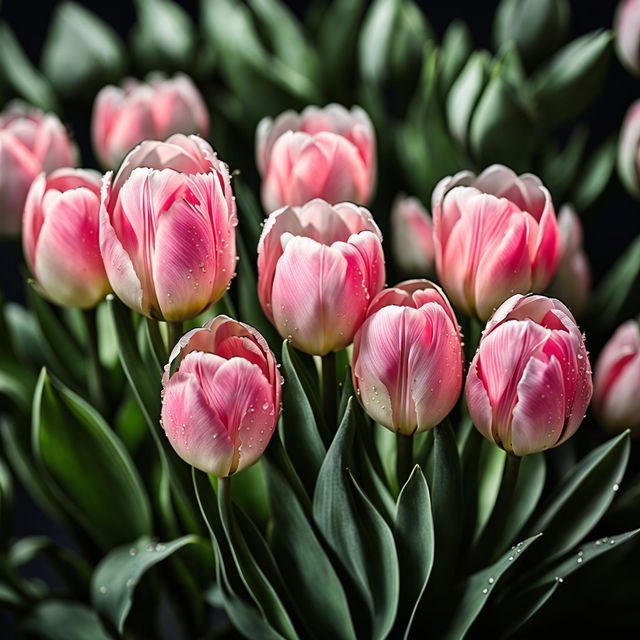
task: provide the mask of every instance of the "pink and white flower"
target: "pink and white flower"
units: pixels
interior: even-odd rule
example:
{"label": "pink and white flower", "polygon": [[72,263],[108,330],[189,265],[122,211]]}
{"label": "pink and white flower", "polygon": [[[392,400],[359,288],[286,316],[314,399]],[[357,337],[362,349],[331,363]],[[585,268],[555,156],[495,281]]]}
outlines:
{"label": "pink and white flower", "polygon": [[434,272],[434,255],[433,224],[430,216],[419,200],[413,197],[398,197],[394,203],[391,215],[392,239],[392,248],[395,260],[401,269],[408,274],[425,276],[430,275]]}

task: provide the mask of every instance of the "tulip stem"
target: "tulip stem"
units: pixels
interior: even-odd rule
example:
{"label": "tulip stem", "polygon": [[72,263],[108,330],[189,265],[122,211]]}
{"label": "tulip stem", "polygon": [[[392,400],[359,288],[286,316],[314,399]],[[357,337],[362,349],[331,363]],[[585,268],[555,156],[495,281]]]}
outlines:
{"label": "tulip stem", "polygon": [[83,313],[87,335],[87,348],[89,367],[88,383],[90,396],[94,406],[103,416],[107,406],[105,377],[103,368],[100,361],[97,325],[97,308],[85,309]]}
{"label": "tulip stem", "polygon": [[330,352],[322,357],[322,386],[323,406],[326,423],[331,434],[335,433],[337,429],[337,414],[336,379],[336,357],[335,352]]}
{"label": "tulip stem", "polygon": [[398,432],[396,435],[397,450],[396,459],[396,470],[398,486],[399,491],[405,485],[410,475],[413,468],[413,449],[414,439],[412,435],[405,435]]}
{"label": "tulip stem", "polygon": [[161,369],[164,367],[168,359],[167,351],[165,345],[158,321],[154,319],[146,317],[145,320],[150,345]]}
{"label": "tulip stem", "polygon": [[177,343],[184,333],[183,328],[183,321],[178,321],[176,322],[168,322],[168,350],[169,356]]}

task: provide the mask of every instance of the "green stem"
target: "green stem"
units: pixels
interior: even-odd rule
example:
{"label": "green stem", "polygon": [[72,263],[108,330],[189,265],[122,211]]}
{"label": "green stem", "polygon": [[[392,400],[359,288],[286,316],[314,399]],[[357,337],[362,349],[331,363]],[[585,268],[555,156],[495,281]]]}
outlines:
{"label": "green stem", "polygon": [[97,323],[96,319],[97,315],[96,308],[83,310],[88,343],[89,377],[88,381],[90,397],[94,406],[103,416],[107,407],[106,388],[104,370],[100,362]]}
{"label": "green stem", "polygon": [[322,390],[324,414],[327,426],[331,434],[335,433],[337,429],[337,404],[336,381],[336,355],[334,351],[322,356]]}
{"label": "green stem", "polygon": [[182,320],[176,322],[168,322],[168,328],[169,332],[168,339],[168,350],[169,356],[177,343],[184,333]]}
{"label": "green stem", "polygon": [[399,491],[405,485],[410,475],[413,468],[413,448],[414,440],[413,435],[405,435],[400,433],[396,433],[397,452],[396,453],[396,470],[398,486]]}
{"label": "green stem", "polygon": [[219,477],[217,483],[217,488],[221,507],[224,513],[228,514],[230,521],[233,517],[231,485],[231,477]]}
{"label": "green stem", "polygon": [[159,322],[156,320],[151,318],[145,317],[148,339],[156,359],[161,369],[162,370],[168,359],[167,349],[161,332]]}
{"label": "green stem", "polygon": [[469,332],[468,336],[465,336],[465,341],[467,360],[470,362],[473,358],[475,354],[482,336],[482,332],[484,329],[484,325],[475,317],[471,317],[469,320]]}

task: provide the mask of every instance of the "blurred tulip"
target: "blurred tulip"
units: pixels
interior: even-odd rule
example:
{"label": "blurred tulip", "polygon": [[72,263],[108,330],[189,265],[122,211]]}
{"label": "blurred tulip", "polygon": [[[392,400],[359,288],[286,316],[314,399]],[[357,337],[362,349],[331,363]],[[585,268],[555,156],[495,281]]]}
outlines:
{"label": "blurred tulip", "polygon": [[160,76],[153,77],[148,83],[141,83],[133,79],[127,79],[121,87],[110,85],[103,88],[96,97],[92,117],[92,133],[94,149],[102,165],[109,168],[115,168],[132,148],[144,140],[150,139],[163,140],[173,134],[198,134],[206,138],[209,131],[209,118],[203,98],[189,77],[182,74],[178,74],[171,79],[165,79]]}
{"label": "blurred tulip", "polygon": [[614,27],[616,34],[616,48],[618,56],[623,65],[632,73],[636,75],[640,75],[640,0],[621,0],[618,5],[614,20]]}
{"label": "blurred tulip", "polygon": [[417,198],[409,197],[398,197],[395,202],[391,213],[392,241],[392,248],[395,261],[406,274],[416,275],[431,275],[434,271],[434,259],[433,226],[432,221],[428,213]]}
{"label": "blurred tulip", "polygon": [[282,381],[275,358],[261,334],[251,326],[221,315],[184,335],[173,350],[163,376],[162,425],[171,444],[181,458],[194,467],[220,477],[227,477],[255,463],[264,451],[274,431],[280,412]]}
{"label": "blurred tulip", "polygon": [[34,180],[27,197],[23,219],[23,245],[25,257],[30,269],[43,293],[57,304],[70,307],[91,308],[100,302],[110,290],[100,251],[99,240],[99,219],[101,175],[94,170],[60,169],[47,176],[43,173]]}
{"label": "blurred tulip", "polygon": [[455,305],[468,314],[485,320],[496,307],[513,294],[542,290],[548,285],[557,268],[560,251],[559,231],[550,194],[537,177],[530,174],[517,175],[505,166],[492,165],[477,176],[470,172],[464,171],[441,180],[434,190],[432,203],[436,268],[444,289]]}
{"label": "blurred tulip", "polygon": [[558,216],[558,223],[562,246],[560,263],[555,277],[546,291],[547,295],[561,299],[575,314],[579,315],[586,305],[591,287],[591,275],[588,260],[582,246],[583,238],[582,224],[573,207],[567,204],[562,207]]}
{"label": "blurred tulip", "polygon": [[310,354],[321,355],[344,348],[352,342],[354,334],[363,322],[369,302],[383,287],[385,275],[381,233],[368,210],[350,203],[344,203],[333,206],[322,200],[315,199],[301,207],[284,207],[271,214],[265,224],[258,246],[258,294],[265,313],[283,337],[288,338],[295,347]]}
{"label": "blurred tulip", "polygon": [[353,380],[356,391],[368,414],[376,421],[393,431],[407,436],[433,428],[445,418],[455,405],[461,392],[463,359],[459,329],[451,306],[440,288],[427,280],[410,280],[380,292],[370,305],[367,318],[355,337],[353,355]]}
{"label": "blurred tulip", "polygon": [[20,233],[23,211],[27,194],[34,179],[42,172],[49,173],[58,168],[75,166],[77,159],[77,153],[64,126],[54,114],[45,114],[38,110],[14,103],[0,115],[0,236],[16,237]]}
{"label": "blurred tulip", "polygon": [[231,189],[228,169],[206,142],[197,136],[174,135],[164,142],[146,141],[130,152],[112,182],[112,172],[107,173],[103,181],[100,221],[100,246],[109,280],[117,296],[131,308],[147,316],[174,322],[194,317],[223,296],[234,274],[236,260],[235,229],[237,222],[235,200]]}
{"label": "blurred tulip", "polygon": [[514,295],[499,307],[488,322],[467,376],[466,397],[469,412],[475,426],[487,439],[517,456],[521,456],[557,446],[573,435],[583,420],[592,392],[591,370],[583,338],[569,310],[560,301],[537,295]]}
{"label": "blurred tulip", "polygon": [[618,147],[618,171],[620,178],[628,192],[636,198],[640,199],[640,100],[636,100],[630,107],[627,112],[621,129]]}
{"label": "blurred tulip", "polygon": [[365,205],[369,200],[374,186],[376,169],[375,133],[371,122],[365,111],[356,106],[349,111],[341,105],[331,104],[321,109],[311,105],[299,114],[289,110],[274,119],[265,118],[259,123],[256,134],[256,161],[263,180],[262,199],[265,210],[271,211],[286,205],[293,206],[302,205],[312,199],[321,198],[333,204],[345,200]]}
{"label": "blurred tulip", "polygon": [[637,321],[629,320],[620,326],[603,349],[596,364],[594,391],[594,407],[604,427],[611,432],[620,432],[628,428],[636,429],[640,428],[640,327]]}

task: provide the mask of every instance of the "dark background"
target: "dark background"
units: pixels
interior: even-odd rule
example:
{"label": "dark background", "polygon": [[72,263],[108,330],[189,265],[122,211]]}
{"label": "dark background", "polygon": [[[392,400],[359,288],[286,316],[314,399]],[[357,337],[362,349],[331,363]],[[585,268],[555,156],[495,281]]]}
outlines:
{"label": "dark background", "polygon": [[[625,193],[615,175],[598,207],[585,221],[585,242],[596,282],[640,231],[640,213],[638,204]],[[619,128],[627,108],[640,94],[640,79],[635,79],[614,59],[611,65],[607,85],[603,93],[590,108],[585,117],[596,139],[604,139]],[[423,9],[439,38],[452,20],[459,18],[467,22],[477,47],[492,50],[491,35],[493,18],[498,0],[448,0],[444,2],[416,0]],[[47,0],[5,0],[0,9],[0,17],[9,23],[32,60],[38,63],[42,45],[55,3]],[[611,28],[616,4],[613,0],[596,1],[574,0],[572,4],[572,38],[598,28]],[[18,537],[33,535],[49,535],[62,542],[67,542],[66,536],[35,507],[27,495],[17,487],[17,520],[14,534]],[[82,4],[106,20],[126,39],[134,22],[135,10],[132,1],[120,0],[99,1],[83,0]],[[20,260],[18,247],[3,243],[0,247],[0,287],[10,299],[22,300],[21,285],[16,268]],[[90,145],[89,131],[90,113],[71,114],[69,123],[74,131],[85,164],[95,166]],[[0,639],[17,637],[8,618],[0,611]],[[198,0],[187,0],[180,3],[197,20]],[[303,14],[310,2],[292,0],[288,3],[299,15]],[[29,568],[34,575],[51,576],[46,566],[39,563]]]}

